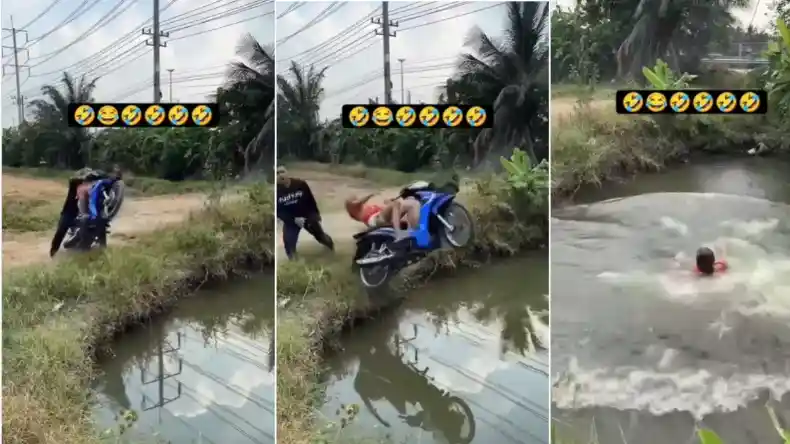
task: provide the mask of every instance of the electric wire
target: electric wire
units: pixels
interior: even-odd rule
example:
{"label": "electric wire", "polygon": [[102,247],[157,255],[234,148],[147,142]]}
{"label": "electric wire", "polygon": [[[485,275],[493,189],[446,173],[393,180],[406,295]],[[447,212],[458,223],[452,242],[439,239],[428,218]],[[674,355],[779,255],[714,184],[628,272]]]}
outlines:
{"label": "electric wire", "polygon": [[81,42],[84,38],[92,34],[111,22],[121,14],[127,10],[139,0],[132,0],[123,10],[119,11],[117,10],[125,3],[130,0],[120,0],[115,6],[84,32],[71,42],[57,50],[43,55],[31,58],[31,60],[43,58],[45,59],[31,66],[32,69],[50,60],[76,44]]}
{"label": "electric wire", "polygon": [[184,35],[168,40],[171,42],[180,40],[199,35],[205,34],[222,29],[223,29],[253,20],[265,17],[273,14],[273,10],[272,12],[268,12],[244,19],[224,25],[206,30],[189,34]]}
{"label": "electric wire", "polygon": [[442,19],[436,20],[431,22],[423,23],[409,27],[404,28],[400,29],[401,33],[407,30],[415,29],[439,23],[456,18],[461,17],[479,12],[493,8],[503,6],[505,3],[496,3],[496,4],[480,8],[460,14],[455,15]]}
{"label": "electric wire", "polygon": [[347,4],[338,2],[333,2],[305,25],[293,33],[277,41],[276,44],[281,45],[315,25],[342,9]]}
{"label": "electric wire", "polygon": [[50,5],[46,7],[43,11],[36,16],[27,23],[19,27],[19,29],[26,29],[34,23],[40,19],[55,7],[61,0],[54,0]]}
{"label": "electric wire", "polygon": [[95,0],[83,11],[80,10],[87,4],[89,0],[83,0],[81,4],[65,18],[64,18],[62,22],[56,25],[50,30],[39,36],[33,39],[29,42],[27,47],[31,47],[55,32],[67,25],[80,16],[86,13],[91,9],[98,4],[99,0]]}

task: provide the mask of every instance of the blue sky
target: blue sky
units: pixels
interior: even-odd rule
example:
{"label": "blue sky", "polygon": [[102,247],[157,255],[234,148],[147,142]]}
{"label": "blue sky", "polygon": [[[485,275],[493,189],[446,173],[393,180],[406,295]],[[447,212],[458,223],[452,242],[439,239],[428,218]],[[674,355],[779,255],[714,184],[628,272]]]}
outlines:
{"label": "blue sky", "polygon": [[[488,2],[467,2],[462,4],[389,2],[391,20],[402,22],[392,30],[397,32],[397,36],[390,39],[393,92],[394,99],[400,101],[401,83],[399,58],[403,58],[405,90],[411,92],[412,102],[434,102],[437,97],[436,87],[453,72],[453,63],[461,53],[470,31],[475,25],[493,37],[500,37],[506,18],[505,7]],[[320,111],[323,118],[334,118],[339,116],[342,104],[359,102],[366,103],[369,97],[384,97],[382,37],[372,35],[377,26],[368,19],[367,24],[347,34],[347,39],[340,39],[321,51],[306,54],[293,59],[302,63],[315,63],[319,66],[329,65],[323,85],[327,94]],[[364,17],[380,6],[382,2],[353,2],[347,4],[312,27],[277,46],[278,72],[282,74],[287,70],[292,57],[327,40]],[[310,2],[277,19],[278,41],[297,31],[329,6],[330,2]],[[278,16],[290,6],[292,2],[277,2]],[[440,22],[412,29],[405,28],[436,21]],[[352,88],[368,78],[372,81]],[[482,8],[489,8],[479,12],[469,13]],[[435,8],[449,8],[441,12]]]}
{"label": "blue sky", "polygon": [[[118,4],[122,0],[87,0],[86,6],[96,5],[67,25],[34,44],[33,40],[54,28],[83,2],[75,0],[60,1],[45,15],[27,28],[30,41],[27,52],[20,53],[20,62],[31,66],[30,71],[22,70],[22,93],[29,101],[39,94],[41,85],[57,82],[63,69],[95,53],[125,34],[134,32],[124,40],[126,45],[106,53],[104,57],[81,63],[69,70],[75,75],[90,68],[89,76],[101,76],[95,95],[96,101],[152,101],[153,57],[149,47],[141,47],[147,37],[141,34],[141,23],[152,17],[152,0],[124,0],[118,11],[124,11],[113,20],[89,35],[81,37],[83,33]],[[204,34],[173,41],[161,50],[162,91],[165,101],[169,98],[167,69],[174,69],[173,100],[183,102],[204,100],[204,95],[221,84],[226,63],[234,58],[236,44],[244,33],[249,32],[264,44],[274,42],[274,14]],[[171,34],[170,41],[178,37],[215,28],[271,12],[275,5],[258,0],[176,0],[168,9],[163,9],[172,0],[160,0],[162,23],[180,14],[192,14],[162,27],[163,32],[183,24],[195,24],[189,28]],[[54,0],[2,0],[2,25],[9,28],[12,15],[15,26],[19,27],[29,22],[51,4]],[[13,71],[10,65],[5,67],[1,90],[2,126],[6,127],[17,121],[17,112],[11,98],[16,92]],[[3,48],[3,64],[13,63],[10,49]],[[47,61],[47,54],[60,50],[74,41],[78,42]],[[118,56],[115,60],[98,69],[93,68]],[[11,38],[4,38],[3,46],[11,46]],[[217,19],[203,24],[194,23],[213,18]],[[215,17],[223,13],[233,14],[223,18]],[[25,41],[24,35],[19,35],[20,45]]]}

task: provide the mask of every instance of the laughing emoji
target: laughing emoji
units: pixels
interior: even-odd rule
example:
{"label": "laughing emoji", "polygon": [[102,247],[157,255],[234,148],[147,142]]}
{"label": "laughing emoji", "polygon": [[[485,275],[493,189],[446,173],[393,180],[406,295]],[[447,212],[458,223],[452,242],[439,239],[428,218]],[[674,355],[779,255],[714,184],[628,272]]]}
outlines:
{"label": "laughing emoji", "polygon": [[110,105],[103,105],[99,110],[97,114],[97,120],[101,123],[106,126],[110,126],[116,123],[119,119],[119,115],[118,110],[114,107]]}
{"label": "laughing emoji", "polygon": [[670,99],[670,106],[674,112],[679,113],[683,113],[689,108],[691,101],[687,93],[680,91],[673,94]]}
{"label": "laughing emoji", "polygon": [[401,127],[409,127],[415,123],[416,119],[416,113],[412,107],[408,106],[403,106],[399,108],[396,114],[396,120]]}
{"label": "laughing emoji", "polygon": [[718,109],[723,113],[729,113],[733,111],[736,107],[738,100],[732,92],[724,92],[719,94],[716,100],[716,104]]}
{"label": "laughing emoji", "polygon": [[81,105],[74,111],[74,119],[77,124],[83,126],[88,126],[94,121],[95,117],[95,111],[91,106],[87,105]]}
{"label": "laughing emoji", "polygon": [[126,125],[131,127],[137,125],[140,121],[142,117],[142,112],[138,106],[134,105],[127,105],[123,110],[121,114],[121,118]]}
{"label": "laughing emoji", "polygon": [[449,106],[443,113],[443,120],[445,124],[449,127],[455,127],[459,125],[463,121],[464,113],[458,107],[454,106]]}
{"label": "laughing emoji", "polygon": [[473,106],[467,111],[466,116],[467,123],[473,128],[479,127],[483,125],[486,121],[487,115],[486,111],[481,107],[477,106]]}
{"label": "laughing emoji", "polygon": [[159,126],[164,120],[166,116],[166,112],[162,106],[154,104],[148,107],[145,112],[145,118],[148,124],[152,126]]}
{"label": "laughing emoji", "polygon": [[355,106],[349,113],[349,122],[355,127],[363,127],[369,122],[370,114],[367,108],[363,106]]}
{"label": "laughing emoji", "polygon": [[664,94],[658,92],[654,92],[647,96],[645,106],[652,112],[657,113],[663,111],[667,106],[667,100]]}
{"label": "laughing emoji", "polygon": [[714,100],[711,94],[705,91],[703,91],[696,94],[693,100],[693,105],[696,111],[700,113],[706,113],[712,108]]}
{"label": "laughing emoji", "polygon": [[169,109],[168,114],[168,118],[171,124],[176,127],[184,125],[187,121],[189,117],[189,111],[185,106],[181,105],[175,105]]}
{"label": "laughing emoji", "polygon": [[419,113],[420,122],[426,127],[432,127],[436,125],[439,120],[440,116],[438,109],[432,106],[423,107]]}
{"label": "laughing emoji", "polygon": [[372,119],[375,124],[380,127],[385,127],[389,126],[392,122],[394,117],[392,112],[389,107],[384,106],[380,106],[374,110],[373,114]]}

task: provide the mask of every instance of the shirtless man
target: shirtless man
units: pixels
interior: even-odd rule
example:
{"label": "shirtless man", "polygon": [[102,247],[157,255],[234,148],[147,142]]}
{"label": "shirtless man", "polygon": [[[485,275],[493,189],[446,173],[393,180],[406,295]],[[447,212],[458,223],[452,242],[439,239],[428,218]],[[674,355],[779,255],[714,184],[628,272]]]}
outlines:
{"label": "shirtless man", "polygon": [[359,198],[353,195],[346,199],[345,203],[345,207],[348,213],[351,218],[362,223],[371,228],[382,227],[394,227],[398,240],[404,236],[404,232],[401,227],[401,222],[406,222],[408,229],[415,229],[419,224],[420,204],[415,198],[399,198],[392,200],[387,200],[383,206],[375,204],[369,203],[370,199],[376,194],[372,194]]}

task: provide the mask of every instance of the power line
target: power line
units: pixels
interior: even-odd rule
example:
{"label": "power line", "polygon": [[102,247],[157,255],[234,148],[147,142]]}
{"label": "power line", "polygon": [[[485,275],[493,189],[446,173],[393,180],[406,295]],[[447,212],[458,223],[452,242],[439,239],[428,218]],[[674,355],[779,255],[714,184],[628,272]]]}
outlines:
{"label": "power line", "polygon": [[277,45],[281,45],[285,43],[289,40],[298,35],[322,21],[338,11],[346,4],[344,3],[336,2],[332,2],[329,6],[320,12],[316,17],[311,20],[304,26],[293,33],[275,42]]}
{"label": "power line", "polygon": [[272,3],[273,0],[264,0],[260,1],[255,1],[211,16],[178,25],[176,28],[171,24],[170,32],[173,33],[196,26],[214,21],[251,10],[269,3]]}
{"label": "power line", "polygon": [[170,39],[171,42],[199,35],[207,34],[208,33],[223,29],[253,20],[265,17],[273,14],[273,10],[272,12],[268,12],[244,19],[224,25],[206,30],[185,35]]}
{"label": "power line", "polygon": [[56,6],[61,0],[55,0],[40,13],[24,25],[21,26],[20,29],[25,29],[27,28],[41,18]]}
{"label": "power line", "polygon": [[[59,74],[81,64],[91,65],[96,61],[91,61],[94,57],[98,60],[104,58],[104,54],[115,49],[119,49],[124,46],[127,42],[121,42],[137,34],[139,29],[152,20],[152,18],[148,18],[135,26],[133,30],[125,34],[96,52],[65,67],[59,69],[44,73],[32,75],[34,77],[41,77],[55,74]],[[171,0],[162,10],[163,13],[165,11],[170,7],[178,0]]]}
{"label": "power line", "polygon": [[286,10],[276,17],[276,19],[280,19],[284,17],[286,15],[295,11],[301,7],[305,5],[305,2],[293,2]]}
{"label": "power line", "polygon": [[504,5],[504,3],[495,3],[497,4],[476,9],[465,13],[459,14],[442,19],[430,22],[424,23],[401,29],[401,32],[412,29],[414,29],[439,23],[456,18],[461,17],[479,12]]}
{"label": "power line", "polygon": [[345,41],[354,33],[350,34],[355,28],[358,30],[369,24],[369,20],[377,14],[380,9],[380,6],[355,22],[329,38],[323,42],[309,48],[290,57],[284,58],[278,56],[278,62],[286,61],[293,59],[326,49],[333,42]]}
{"label": "power line", "polygon": [[[103,16],[92,25],[87,30],[77,37],[71,42],[57,50],[40,56],[35,57],[32,59],[37,59],[44,58],[44,60],[33,65],[30,67],[34,68],[50,60],[76,44],[79,43],[85,38],[108,24],[140,0],[133,0],[127,5],[125,9],[118,11],[120,7],[129,0],[121,0]],[[114,15],[112,14],[117,11],[119,12]]]}
{"label": "power line", "polygon": [[30,46],[37,44],[39,42],[53,33],[59,30],[70,23],[74,20],[88,11],[98,4],[98,0],[94,0],[85,10],[80,13],[83,7],[87,4],[89,0],[83,0],[81,4],[73,11],[60,23],[54,27],[50,30],[40,36],[35,38],[31,41]]}

